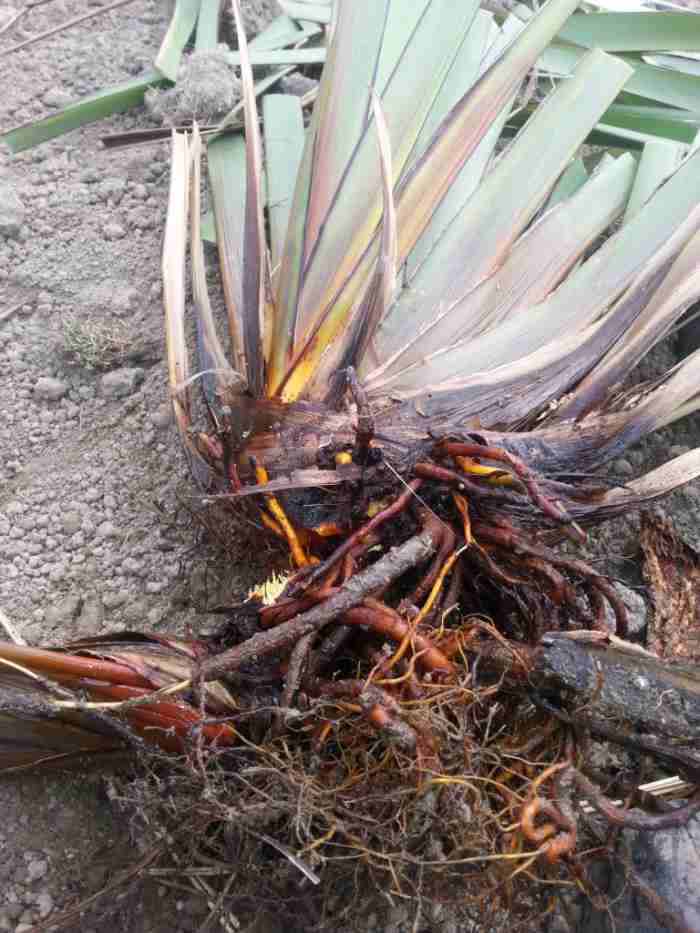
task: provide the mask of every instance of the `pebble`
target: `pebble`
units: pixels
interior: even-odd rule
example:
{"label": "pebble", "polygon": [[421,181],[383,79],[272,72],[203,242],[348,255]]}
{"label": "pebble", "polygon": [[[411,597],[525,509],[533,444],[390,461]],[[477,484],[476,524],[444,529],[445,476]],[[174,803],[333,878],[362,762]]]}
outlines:
{"label": "pebble", "polygon": [[[52,603],[45,611],[45,621],[48,625],[57,627],[72,621],[77,618],[83,603],[82,597],[76,594],[70,594]],[[51,575],[52,579],[55,571],[52,571]],[[65,572],[64,568],[61,577]]]}
{"label": "pebble", "polygon": [[69,388],[67,384],[61,380],[53,377],[48,377],[44,376],[39,378],[34,385],[34,392],[37,397],[48,400],[55,401],[59,400],[67,394]]}
{"label": "pebble", "polygon": [[622,458],[614,461],[613,466],[614,471],[618,476],[625,477],[632,477],[634,474],[634,469],[631,463],[626,459]]}
{"label": "pebble", "polygon": [[172,406],[168,403],[164,403],[158,407],[155,411],[150,414],[150,420],[154,427],[159,430],[163,430],[169,427],[174,422]]}
{"label": "pebble", "polygon": [[115,314],[119,316],[125,315],[132,311],[138,304],[139,300],[139,294],[137,290],[128,286],[118,286],[112,290],[108,300],[110,309]]}
{"label": "pebble", "polygon": [[42,99],[43,103],[47,106],[57,108],[62,108],[72,103],[73,99],[71,95],[67,92],[58,88],[54,88],[45,93]]}
{"label": "pebble", "polygon": [[97,190],[99,197],[105,201],[111,199],[114,203],[118,204],[122,199],[126,189],[126,180],[118,177],[108,177],[99,184]]}
{"label": "pebble", "polygon": [[27,874],[26,879],[28,884],[31,884],[45,876],[48,870],[48,862],[44,859],[32,859],[27,865]]}
{"label": "pebble", "polygon": [[122,565],[123,570],[128,573],[137,576],[141,576],[144,570],[143,563],[140,559],[129,557],[123,560]]}
{"label": "pebble", "polygon": [[[60,582],[65,576],[67,568],[65,562],[60,562],[51,568],[49,575],[49,579],[53,582]],[[48,615],[49,611],[47,609],[47,622],[48,620]]]}
{"label": "pebble", "polygon": [[105,239],[109,241],[123,239],[126,235],[126,231],[124,227],[114,222],[106,223],[102,229]]}
{"label": "pebble", "polygon": [[26,216],[26,208],[16,193],[12,184],[7,180],[0,178],[0,234],[12,239],[19,235]]}
{"label": "pebble", "polygon": [[131,602],[125,607],[124,612],[125,617],[131,621],[138,623],[141,623],[147,616],[149,609],[148,605],[145,600],[137,599]]}
{"label": "pebble", "polygon": [[[616,581],[615,588],[627,608],[628,636],[638,638],[643,634],[647,624],[648,607],[645,599],[640,593]],[[606,621],[611,630],[615,631],[615,617],[612,609],[606,602]]]}
{"label": "pebble", "polygon": [[81,530],[82,522],[82,516],[77,512],[66,512],[62,518],[62,526],[63,530],[66,535],[74,535]]}
{"label": "pebble", "polygon": [[142,368],[135,367],[115,370],[104,375],[101,380],[101,390],[103,395],[110,398],[120,398],[128,395],[132,393],[144,379],[144,372]]}
{"label": "pebble", "polygon": [[156,218],[152,209],[146,206],[135,208],[129,212],[127,220],[130,226],[137,229],[146,230],[153,229],[156,224]]}
{"label": "pebble", "polygon": [[104,607],[109,610],[117,608],[125,603],[129,598],[129,593],[123,590],[112,593],[105,594],[102,599]]}
{"label": "pebble", "polygon": [[42,919],[47,917],[52,911],[54,907],[54,903],[51,894],[47,891],[43,891],[36,897],[36,906]]}
{"label": "pebble", "polygon": [[104,621],[104,608],[102,598],[98,595],[92,595],[85,598],[78,621],[78,625],[81,631],[86,634],[90,633],[94,634],[99,630]]}
{"label": "pebble", "polygon": [[163,606],[158,606],[148,611],[147,616],[147,620],[149,625],[154,627],[160,624],[167,614],[167,609]]}
{"label": "pebble", "polygon": [[117,536],[117,529],[113,522],[109,521],[104,521],[97,526],[96,533],[98,538],[109,538]]}

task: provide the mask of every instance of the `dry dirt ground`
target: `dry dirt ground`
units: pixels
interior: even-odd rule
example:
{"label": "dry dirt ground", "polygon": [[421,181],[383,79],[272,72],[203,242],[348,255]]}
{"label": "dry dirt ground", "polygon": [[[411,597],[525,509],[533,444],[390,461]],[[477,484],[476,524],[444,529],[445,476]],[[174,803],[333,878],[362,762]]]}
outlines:
{"label": "dry dirt ground", "polygon": [[[14,158],[0,145],[0,327],[0,607],[29,643],[60,641],[107,630],[206,627],[207,617],[198,612],[214,585],[200,554],[191,553],[196,534],[181,503],[192,491],[174,431],[166,397],[159,265],[168,180],[168,144],[111,154],[101,149],[100,134],[147,124],[143,111],[106,120]],[[28,779],[0,784],[0,931],[27,931],[34,922],[98,889],[137,854],[121,815],[110,807],[101,779],[83,775]],[[172,12],[169,3],[136,0],[131,4],[3,59],[0,125],[4,129],[50,114],[74,99],[149,69]],[[168,896],[154,885],[140,898],[128,898],[111,924],[132,931],[197,929],[208,912],[204,902]],[[22,19],[21,28],[34,35],[86,11],[82,0],[53,0]],[[234,568],[233,583],[262,575],[265,567]],[[0,49],[23,39],[20,29],[0,35]],[[90,931],[90,921],[78,918],[69,929]],[[0,27],[15,10],[0,4]],[[97,326],[102,336],[98,346],[87,336]],[[11,219],[5,210],[11,196],[18,200]]]}
{"label": "dry dirt ground", "polygon": [[[168,180],[167,144],[109,154],[98,141],[101,134],[148,124],[144,111],[136,111],[75,132],[15,158],[0,147],[0,347],[0,607],[29,643],[60,641],[114,629],[177,630],[189,624],[196,632],[213,623],[201,610],[219,581],[204,571],[207,556],[193,547],[196,533],[182,505],[192,490],[166,402],[159,262]],[[99,777],[80,774],[0,782],[0,931],[25,932],[103,886],[140,856],[123,815],[109,803],[108,785]],[[3,59],[0,124],[4,129],[51,113],[70,100],[148,69],[171,12],[167,3],[135,0],[129,5]],[[105,921],[94,911],[72,921],[65,929],[88,933],[104,923],[132,933],[198,930],[208,913],[205,901],[151,883],[125,894]],[[630,517],[598,540],[596,556],[607,556],[612,571],[637,587],[635,519]],[[361,929],[450,933],[467,928],[452,917],[424,917],[416,926],[407,907],[382,903]],[[667,455],[669,448],[698,443],[698,423],[692,419],[614,464],[619,476],[630,476]],[[0,35],[0,51],[23,38],[23,29],[35,34],[85,11],[83,0],[54,0],[36,7],[18,28]],[[698,488],[679,493],[667,506],[692,543],[700,541]],[[248,580],[265,573],[265,553],[254,563],[228,568],[226,584],[243,590]],[[1,0],[0,27],[18,6],[21,0]],[[280,930],[309,929],[290,915],[279,919]],[[2,210],[15,198],[13,221]],[[101,343],[89,336],[98,328]],[[240,916],[245,929],[252,916]]]}

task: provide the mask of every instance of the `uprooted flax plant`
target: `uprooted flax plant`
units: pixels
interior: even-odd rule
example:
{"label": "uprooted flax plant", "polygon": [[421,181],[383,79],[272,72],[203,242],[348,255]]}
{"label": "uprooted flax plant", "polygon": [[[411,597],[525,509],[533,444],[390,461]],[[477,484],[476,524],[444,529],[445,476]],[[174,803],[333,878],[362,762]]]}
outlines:
{"label": "uprooted flax plant", "polygon": [[[138,785],[182,844],[175,850],[185,876],[193,864],[217,865],[224,880],[213,899],[299,898],[299,886],[340,877],[370,878],[392,896],[449,904],[477,903],[491,923],[496,909],[543,911],[538,892],[574,885],[590,893],[582,833],[592,805],[614,823],[618,813],[589,772],[583,736],[538,697],[537,661],[545,635],[588,632],[594,641],[626,639],[626,610],[611,581],[574,555],[592,525],[646,503],[700,475],[700,452],[692,451],[622,488],[605,478],[604,463],[643,436],[698,408],[698,353],[652,384],[629,387],[628,375],[700,296],[700,151],[631,132],[641,155],[579,152],[625,104],[625,87],[647,75],[630,49],[642,26],[674,25],[672,50],[697,27],[690,15],[576,13],[577,0],[551,0],[535,15],[522,8],[499,25],[473,1],[340,0],[328,17],[326,62],[310,120],[299,97],[265,95],[261,138],[250,60],[235,1],[246,133],[203,137],[196,126],[174,133],[163,269],[170,388],[183,443],[206,481],[207,507],[227,516],[238,502],[253,503],[260,521],[288,549],[290,572],[266,581],[215,634],[198,641],[132,634],[85,640],[64,650],[2,645],[4,764],[10,770],[85,754],[103,758],[133,747],[149,760]],[[216,320],[207,291],[200,200],[205,153],[228,326]],[[199,363],[192,369],[187,352],[185,271],[188,239]],[[278,855],[252,889],[245,873],[251,839]],[[698,808],[692,785],[672,817],[647,814],[647,830],[679,824]],[[536,74],[559,74],[557,54],[576,66],[544,96]],[[196,424],[195,399],[200,390],[207,423]],[[618,31],[606,46],[605,17]]]}

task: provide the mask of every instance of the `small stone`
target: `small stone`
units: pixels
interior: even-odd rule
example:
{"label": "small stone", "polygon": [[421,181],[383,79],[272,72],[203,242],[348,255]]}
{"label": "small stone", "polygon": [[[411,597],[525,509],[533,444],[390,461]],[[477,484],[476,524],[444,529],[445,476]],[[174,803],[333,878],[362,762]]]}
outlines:
{"label": "small stone", "polygon": [[142,623],[147,616],[148,611],[148,605],[145,600],[138,599],[127,605],[124,611],[124,615],[131,621],[138,623]]}
{"label": "small stone", "polygon": [[0,178],[0,234],[11,238],[18,237],[26,216],[26,208],[16,193],[13,186],[7,180]]}
{"label": "small stone", "polygon": [[674,445],[669,448],[668,452],[670,457],[673,458],[678,457],[689,452],[692,449],[686,445]]}
{"label": "small stone", "polygon": [[75,535],[81,528],[82,522],[82,518],[80,514],[76,512],[66,512],[62,518],[62,526],[63,530],[66,535]]}
{"label": "small stone", "polygon": [[125,602],[129,599],[129,594],[124,590],[117,590],[117,593],[106,593],[102,598],[102,602],[106,610],[116,609],[120,606],[123,606]]}
{"label": "small stone", "polygon": [[139,384],[143,381],[144,373],[143,369],[135,367],[115,370],[104,375],[101,380],[101,389],[104,396],[111,398],[120,398],[128,395],[135,391]]}
{"label": "small stone", "polygon": [[43,102],[47,107],[62,108],[70,104],[74,98],[67,92],[58,88],[54,88],[45,93],[42,99]]}
{"label": "small stone", "polygon": [[108,241],[121,239],[126,236],[126,230],[119,224],[112,222],[104,225],[102,231],[104,236]]}
{"label": "small stone", "polygon": [[124,591],[116,591],[118,592],[105,594],[103,598],[103,604],[105,608],[109,610],[117,608],[125,603],[129,598],[129,594]]}
{"label": "small stone", "polygon": [[137,576],[142,576],[144,572],[143,562],[142,561],[132,557],[127,557],[122,563],[122,567],[125,572]]}
{"label": "small stone", "polygon": [[37,397],[48,400],[55,401],[59,400],[65,396],[68,391],[68,385],[59,379],[51,377],[40,377],[34,385],[34,392]]}
{"label": "small stone", "polygon": [[96,633],[100,628],[104,620],[104,608],[102,598],[98,595],[87,596],[84,602],[77,624],[81,631],[85,633]]}
{"label": "small stone", "polygon": [[54,905],[53,899],[51,895],[48,891],[43,891],[36,897],[36,906],[40,916],[42,919],[48,917],[51,912],[52,912]]}
{"label": "small stone", "polygon": [[157,626],[162,622],[167,612],[167,608],[164,606],[158,606],[150,610],[147,614],[147,621],[150,626]]}
{"label": "small stone", "polygon": [[129,212],[127,219],[130,226],[137,229],[146,230],[153,229],[156,224],[156,218],[152,210],[147,205],[135,208]]}
{"label": "small stone", "polygon": [[31,884],[45,876],[48,870],[48,862],[44,859],[32,859],[27,866],[27,882]]}
{"label": "small stone", "polygon": [[634,469],[629,461],[629,460],[621,458],[613,462],[613,469],[618,476],[626,477],[630,477],[634,475]]}
{"label": "small stone", "polygon": [[[49,579],[53,582],[60,582],[64,577],[67,571],[66,566],[64,562],[59,562],[50,569],[49,574]],[[48,622],[51,609],[48,609],[46,616]]]}
{"label": "small stone", "polygon": [[96,533],[98,538],[108,538],[115,537],[117,533],[117,527],[110,521],[104,521],[97,526]]}
{"label": "small stone", "polygon": [[101,176],[98,170],[92,166],[83,170],[80,175],[80,181],[87,184],[99,182]]}
{"label": "small stone", "polygon": [[99,184],[97,190],[99,197],[105,201],[110,199],[117,204],[121,201],[126,189],[126,179],[115,177],[108,177]]}
{"label": "small stone", "polygon": [[[81,609],[83,602],[82,597],[76,594],[70,594],[56,601],[47,608],[45,612],[45,621],[48,625],[59,627],[76,619]],[[65,573],[65,567],[62,572]],[[53,571],[51,577],[53,580]]]}
{"label": "small stone", "polygon": [[95,487],[89,487],[86,491],[83,496],[84,501],[87,503],[93,503],[97,501],[101,498],[101,492]]}
{"label": "small stone", "polygon": [[[637,638],[641,636],[647,624],[647,618],[648,610],[647,603],[643,596],[634,590],[616,581],[615,588],[627,610],[628,635]],[[615,631],[616,624],[614,612],[606,602],[606,621],[611,631]]]}
{"label": "small stone", "polygon": [[151,422],[156,429],[163,430],[169,427],[173,422],[173,411],[170,404],[166,403],[158,407],[155,411],[151,413],[150,418]]}
{"label": "small stone", "polygon": [[120,286],[112,289],[108,299],[109,307],[112,312],[120,317],[127,314],[137,306],[139,302],[139,293],[135,288],[128,286]]}

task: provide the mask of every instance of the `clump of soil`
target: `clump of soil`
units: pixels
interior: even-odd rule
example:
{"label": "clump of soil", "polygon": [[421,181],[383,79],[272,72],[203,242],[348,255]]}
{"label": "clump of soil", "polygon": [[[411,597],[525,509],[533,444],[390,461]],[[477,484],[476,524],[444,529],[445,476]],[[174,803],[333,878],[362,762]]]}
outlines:
{"label": "clump of soil", "polygon": [[186,57],[181,65],[175,87],[166,90],[152,89],[147,92],[145,98],[146,107],[152,117],[159,123],[169,126],[188,125],[195,121],[201,124],[210,124],[219,121],[230,112],[241,97],[241,84],[235,69],[229,59],[230,53],[226,45],[221,45],[217,49],[197,51]]}

